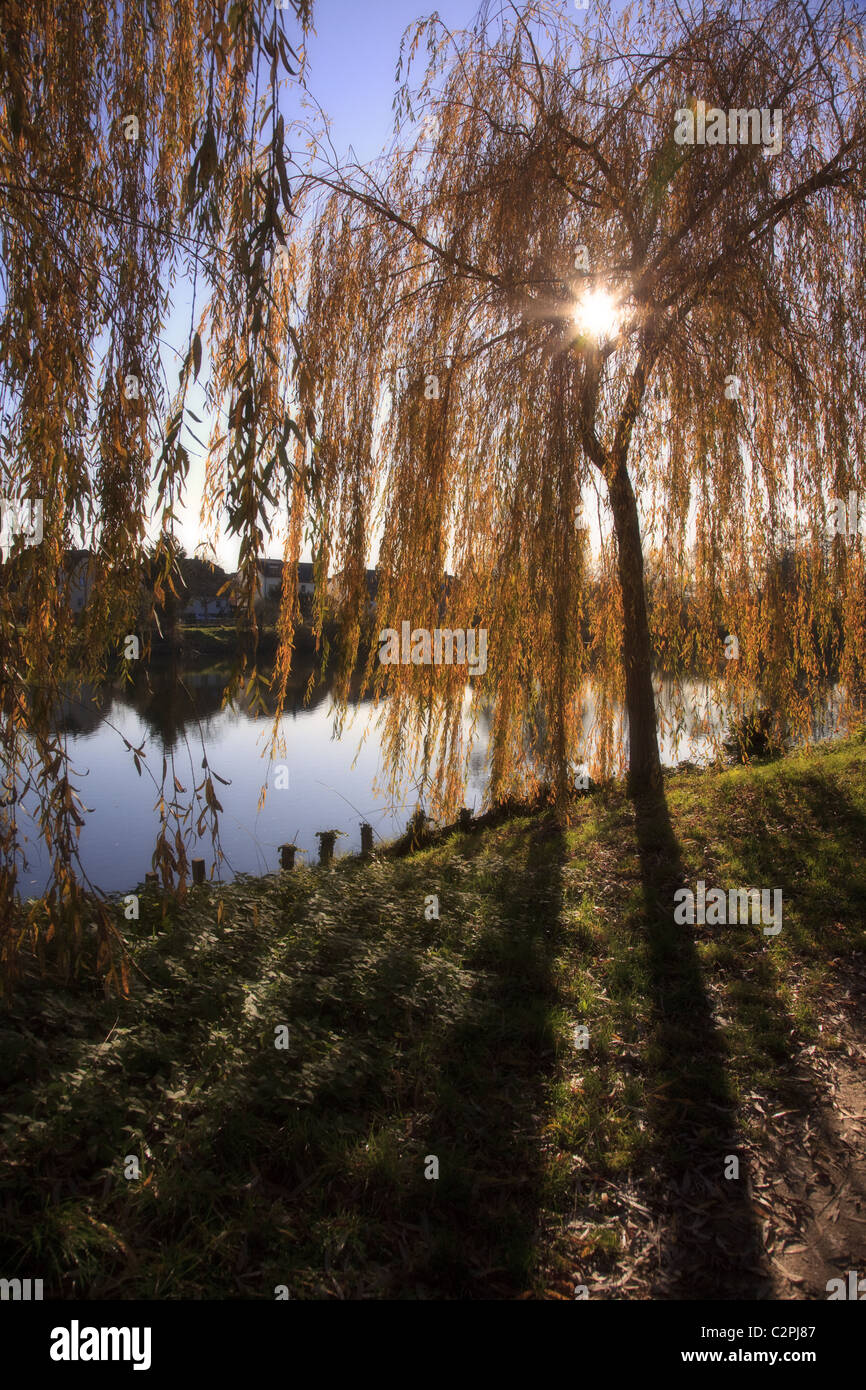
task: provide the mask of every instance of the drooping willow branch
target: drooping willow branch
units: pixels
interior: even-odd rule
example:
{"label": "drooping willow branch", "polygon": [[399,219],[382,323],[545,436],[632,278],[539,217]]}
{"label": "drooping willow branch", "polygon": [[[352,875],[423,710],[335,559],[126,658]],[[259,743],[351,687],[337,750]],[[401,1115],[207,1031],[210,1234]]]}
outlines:
{"label": "drooping willow branch", "polygon": [[[282,83],[296,77],[299,65],[284,28],[290,18],[307,25],[309,0],[295,0],[285,15],[268,0],[232,5],[224,0],[96,0],[52,10],[23,0],[4,13],[4,42],[0,55],[0,211],[3,225],[3,289],[1,309],[0,496],[43,500],[45,531],[38,546],[16,541],[0,572],[0,732],[9,797],[0,811],[0,972],[8,985],[22,944],[51,949],[63,967],[75,970],[88,920],[96,920],[98,965],[108,987],[123,985],[123,961],[114,913],[87,882],[76,853],[82,814],[55,716],[63,691],[132,672],[123,652],[128,634],[142,634],[145,660],[154,612],[140,611],[145,577],[156,606],[175,603],[175,527],[190,470],[188,387],[209,361],[206,398],[224,438],[210,442],[208,520],[241,534],[240,586],[251,610],[275,449],[293,428],[284,387],[290,370],[291,338],[261,306],[278,301],[284,324],[290,320],[290,286],[272,271],[293,215],[279,102]],[[179,805],[171,757],[163,760],[160,832],[153,857],[166,887],[185,890],[188,813]],[[198,328],[193,321],[174,395],[164,389],[161,351],[177,275],[205,287],[208,302]],[[27,784],[36,793],[36,819],[50,863],[49,888],[25,914],[18,901],[17,877],[22,858],[18,795]],[[72,621],[67,555],[82,544],[92,553],[90,597],[80,624]],[[207,768],[199,790],[206,799],[217,851],[216,794]],[[145,553],[152,495],[161,527],[154,557]]]}

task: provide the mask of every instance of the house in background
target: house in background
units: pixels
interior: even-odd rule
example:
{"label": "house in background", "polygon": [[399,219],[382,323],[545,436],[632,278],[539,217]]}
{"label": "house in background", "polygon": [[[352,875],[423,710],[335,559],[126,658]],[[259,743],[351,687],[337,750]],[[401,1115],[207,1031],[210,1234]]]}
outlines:
{"label": "house in background", "polygon": [[[258,580],[257,597],[279,601],[282,593],[284,560],[258,560]],[[299,562],[297,566],[298,578],[298,591],[301,609],[305,616],[309,614],[315,593],[314,567],[311,562]]]}
{"label": "house in background", "polygon": [[314,569],[313,564],[309,562],[298,562],[298,592],[302,600],[306,599],[311,605],[315,592]]}
{"label": "house in background", "polygon": [[282,580],[283,562],[279,560],[257,560],[258,576],[257,597],[265,599],[279,599],[282,591]]}
{"label": "house in background", "polygon": [[184,607],[182,615],[185,622],[217,623],[231,617],[233,612],[232,603],[227,595],[220,596],[196,596]]}

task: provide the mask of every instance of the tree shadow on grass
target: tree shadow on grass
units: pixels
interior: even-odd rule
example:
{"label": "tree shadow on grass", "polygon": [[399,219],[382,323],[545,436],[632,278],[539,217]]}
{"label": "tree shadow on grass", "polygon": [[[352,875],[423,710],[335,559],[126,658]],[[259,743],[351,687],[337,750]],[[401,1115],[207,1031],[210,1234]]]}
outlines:
{"label": "tree shadow on grass", "polygon": [[566,856],[565,836],[552,820],[536,821],[523,838],[523,855],[489,883],[489,903],[465,963],[475,974],[471,1010],[441,1041],[437,1054],[438,1078],[429,1128],[432,1146],[440,1156],[442,1175],[436,1189],[425,1194],[430,1238],[426,1277],[458,1297],[512,1296],[526,1288],[534,1268],[540,1211],[543,1201],[542,1149],[538,1139],[556,1054],[551,1014],[556,998],[551,966],[561,930],[562,865]]}
{"label": "tree shadow on grass", "polygon": [[754,1298],[764,1287],[759,1240],[752,1215],[745,1166],[741,1160],[738,1179],[724,1177],[728,1154],[739,1158],[739,1135],[725,1041],[715,1020],[697,952],[693,927],[674,924],[674,893],[686,877],[664,792],[635,804],[635,816],[648,939],[647,961],[651,982],[653,1016],[648,1055],[648,1120],[653,1138],[652,1164],[667,1196],[659,1230],[659,1266],[652,1290],[653,1297],[671,1299]]}

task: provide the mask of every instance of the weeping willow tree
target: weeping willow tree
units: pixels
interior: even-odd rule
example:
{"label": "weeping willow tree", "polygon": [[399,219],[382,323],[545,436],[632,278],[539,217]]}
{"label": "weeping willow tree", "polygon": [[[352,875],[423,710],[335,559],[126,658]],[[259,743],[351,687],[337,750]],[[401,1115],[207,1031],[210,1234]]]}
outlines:
{"label": "weeping willow tree", "polygon": [[[360,646],[367,557],[378,546],[378,629],[486,628],[487,672],[475,678],[467,723],[465,666],[382,663],[374,641],[365,670],[373,691],[387,694],[384,741],[393,785],[414,775],[430,805],[454,805],[481,708],[489,719],[490,799],[549,786],[563,806],[578,763],[589,757],[596,775],[626,767],[636,797],[660,786],[657,696],[667,675],[684,701],[688,674],[709,672],[726,707],[743,708],[760,693],[786,728],[804,732],[829,680],[858,701],[865,652],[863,543],[855,536],[828,537],[828,512],[864,482],[864,38],[860,17],[843,3],[647,3],[617,19],[600,6],[572,15],[545,3],[482,9],[469,31],[451,34],[436,17],[406,32],[393,147],[373,166],[346,166],[320,152],[304,183],[301,409],[311,434],[303,456],[321,567],[341,573],[343,692]],[[595,726],[588,730],[582,704],[590,679],[595,693]],[[413,84],[419,49],[427,61]]]}
{"label": "weeping willow tree", "polygon": [[[802,730],[826,680],[859,699],[864,651],[862,543],[858,535],[827,536],[827,511],[863,485],[863,25],[846,4],[674,5],[655,0],[614,20],[599,8],[572,15],[547,4],[481,10],[470,32],[452,35],[435,19],[411,31],[406,60],[428,53],[421,80],[400,86],[395,144],[370,170],[329,163],[320,141],[313,164],[291,188],[279,91],[297,62],[271,0],[89,0],[57,11],[15,0],[5,6],[0,69],[0,213],[4,245],[0,322],[0,498],[43,507],[38,530],[11,535],[0,566],[0,950],[7,983],[22,943],[74,970],[91,921],[107,987],[123,985],[117,910],[99,899],[77,860],[83,801],[55,715],[62,690],[132,673],[148,515],[160,521],[152,602],[171,609],[176,520],[188,485],[191,441],[206,453],[205,524],[239,535],[241,618],[255,632],[256,565],[275,511],[286,512],[288,561],[312,544],[317,573],[317,626],[324,640],[329,576],[339,574],[338,708],[344,713],[369,622],[367,560],[378,558],[376,629],[487,629],[487,670],[475,676],[467,725],[465,665],[381,665],[375,639],[363,663],[367,682],[384,703],[386,765],[393,788],[413,777],[433,810],[457,803],[478,718],[490,719],[490,799],[549,785],[564,806],[576,763],[590,752],[596,774],[627,764],[635,794],[658,785],[657,679],[716,671],[727,698],[747,700],[760,688],[782,722]],[[215,829],[220,808],[206,755],[191,787],[167,753],[161,771],[126,749],[151,778],[161,824],[154,860],[165,887],[184,891],[189,837]],[[23,911],[16,885],[25,854],[19,809],[29,795],[52,868],[43,900]],[[177,286],[189,287],[178,386],[164,384],[162,346]],[[277,719],[287,686],[299,602],[287,567],[275,684]],[[67,553],[81,545],[91,550],[93,589],[81,626],[72,623]],[[202,382],[214,432],[198,440],[190,400]],[[592,679],[596,727],[586,730],[581,700]],[[725,662],[722,635],[736,635],[740,658]],[[254,695],[258,672],[239,668]]]}
{"label": "weeping willow tree", "polygon": [[[0,307],[0,489],[6,521],[0,583],[0,724],[4,793],[0,810],[0,951],[4,981],[10,982],[22,942],[74,970],[87,926],[96,926],[99,970],[109,988],[125,984],[114,911],[91,890],[76,853],[84,806],[56,716],[61,692],[131,674],[136,656],[140,595],[145,536],[152,511],[160,526],[153,600],[162,606],[175,587],[173,531],[188,480],[192,432],[189,394],[205,357],[210,364],[206,403],[217,424],[208,448],[207,515],[240,536],[240,590],[251,622],[270,480],[295,426],[285,405],[290,368],[288,238],[290,200],[278,93],[299,68],[285,26],[307,24],[310,0],[295,0],[285,14],[269,0],[91,0],[58,6],[14,0],[4,6],[0,69],[0,220],[2,224],[2,303]],[[219,806],[206,756],[194,787],[182,785],[171,756],[149,774],[162,825],[153,862],[167,886],[184,889],[189,831],[213,824]],[[26,854],[20,811],[29,797],[51,864],[51,881],[41,901],[23,912],[15,885]],[[165,384],[162,349],[174,288],[185,286],[190,328],[181,332],[179,385]],[[92,595],[80,628],[72,622],[68,552],[82,545],[91,551]],[[126,747],[141,773],[145,750]]]}

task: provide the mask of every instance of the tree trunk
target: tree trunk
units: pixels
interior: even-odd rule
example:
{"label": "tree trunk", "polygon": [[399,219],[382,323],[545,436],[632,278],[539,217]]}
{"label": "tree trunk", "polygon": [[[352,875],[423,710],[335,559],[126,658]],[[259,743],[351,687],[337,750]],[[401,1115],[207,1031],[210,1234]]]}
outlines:
{"label": "tree trunk", "polygon": [[642,545],[637,504],[624,461],[614,471],[609,491],[618,548],[618,569],[624,616],[623,648],[629,739],[628,793],[634,798],[658,793],[662,786],[661,763],[658,742],[655,702],[652,679],[652,649],[645,593]]}

